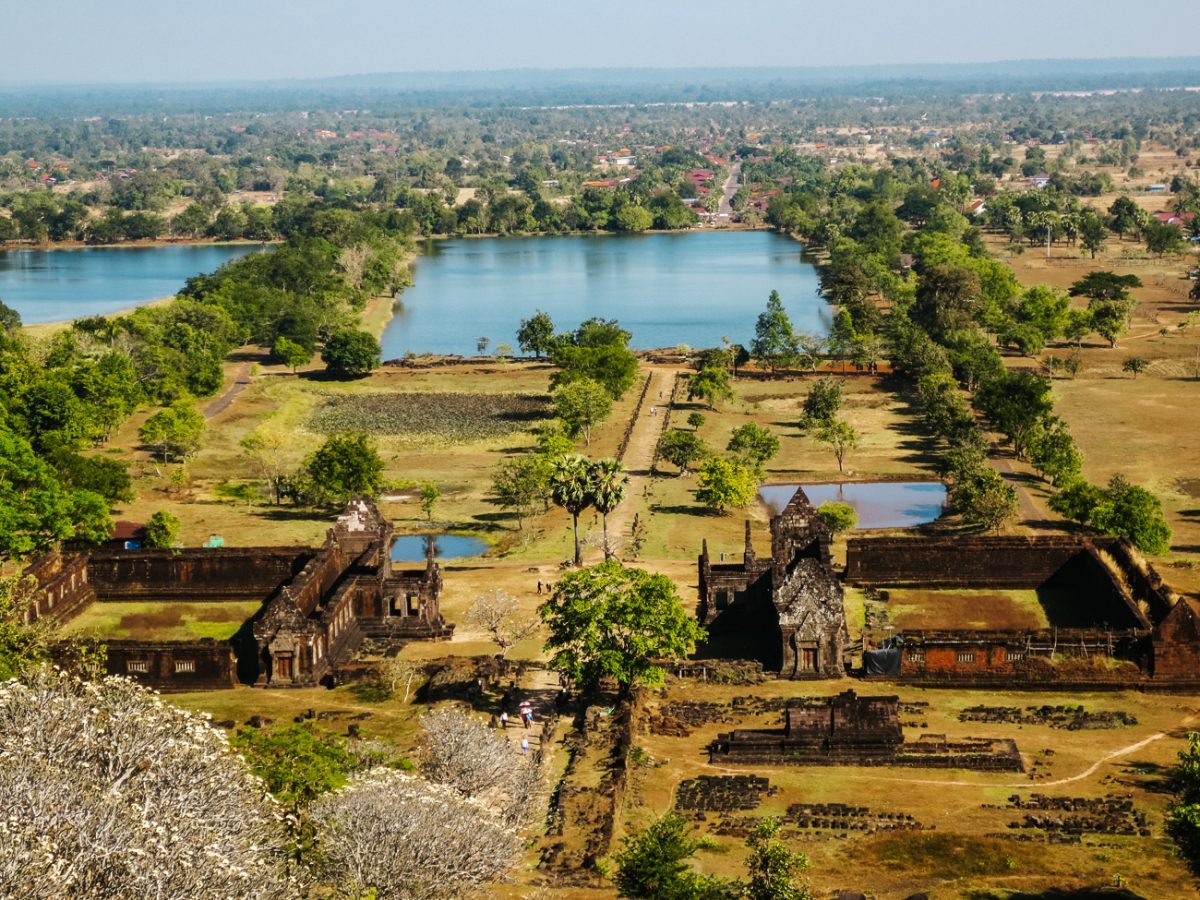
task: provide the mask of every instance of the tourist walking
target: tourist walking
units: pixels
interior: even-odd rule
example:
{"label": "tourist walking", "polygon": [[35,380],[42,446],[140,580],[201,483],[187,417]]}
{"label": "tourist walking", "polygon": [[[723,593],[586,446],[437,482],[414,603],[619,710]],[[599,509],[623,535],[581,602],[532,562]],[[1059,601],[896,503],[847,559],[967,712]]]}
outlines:
{"label": "tourist walking", "polygon": [[523,737],[521,741],[521,750],[522,754],[528,754],[528,746],[529,748],[528,738]]}
{"label": "tourist walking", "polygon": [[499,720],[502,728],[506,729],[508,721],[508,715],[507,710],[502,710],[499,717]]}

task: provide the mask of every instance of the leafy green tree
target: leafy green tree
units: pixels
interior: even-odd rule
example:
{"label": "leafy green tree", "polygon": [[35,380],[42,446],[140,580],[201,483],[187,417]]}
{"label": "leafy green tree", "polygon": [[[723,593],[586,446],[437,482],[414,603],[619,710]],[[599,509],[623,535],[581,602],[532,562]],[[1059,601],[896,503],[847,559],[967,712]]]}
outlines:
{"label": "leafy green tree", "polygon": [[421,483],[419,495],[422,511],[427,521],[431,521],[439,498],[441,497],[440,492],[435,483],[431,481],[425,481]]}
{"label": "leafy green tree", "polygon": [[738,427],[733,433],[726,449],[741,463],[757,471],[761,471],[765,464],[778,454],[780,447],[780,442],[777,436],[768,429],[751,422]]}
{"label": "leafy green tree", "polygon": [[382,352],[378,340],[371,334],[358,330],[344,330],[334,334],[326,341],[322,351],[321,357],[330,373],[337,376],[354,378],[366,376],[380,364]]}
{"label": "leafy green tree", "polygon": [[567,454],[557,458],[551,463],[550,489],[553,502],[568,511],[572,516],[574,547],[574,564],[581,567],[582,561],[578,530],[578,518],[581,513],[593,504],[591,463],[585,457],[575,454]]}
{"label": "leafy green tree", "polygon": [[1125,359],[1122,365],[1122,370],[1131,374],[1135,380],[1137,375],[1145,371],[1150,363],[1143,357],[1137,356],[1132,356]]}
{"label": "leafy green tree", "polygon": [[847,503],[834,501],[827,501],[819,506],[817,510],[818,515],[824,520],[830,531],[834,535],[854,529],[858,523],[858,516],[854,507]]}
{"label": "leafy green tree", "polygon": [[194,402],[187,400],[180,400],[150,416],[139,429],[138,434],[142,442],[156,451],[163,462],[185,459],[195,453],[199,447],[206,423],[203,416],[197,409]]}
{"label": "leafy green tree", "polygon": [[818,428],[836,418],[842,404],[842,381],[832,378],[822,378],[813,384],[806,395],[803,405],[803,416],[801,424],[802,428]]}
{"label": "leafy green tree", "polygon": [[844,460],[847,454],[858,447],[861,440],[861,436],[857,429],[850,423],[844,420],[835,419],[820,426],[815,435],[815,439],[820,443],[828,447],[834,454],[839,466],[839,472],[843,471]]}
{"label": "leafy green tree", "polygon": [[1141,551],[1154,555],[1164,554],[1170,550],[1171,530],[1165,520],[1160,500],[1144,488],[1132,485],[1122,476],[1114,475],[1100,501],[1091,512],[1090,524],[1102,533],[1127,538]]}
{"label": "leafy green tree", "polygon": [[711,454],[711,450],[695,431],[687,431],[683,429],[673,428],[664,432],[658,443],[657,454],[680,469],[678,475],[682,476],[688,472],[692,464],[706,458]]}
{"label": "leafy green tree", "polygon": [[1184,246],[1184,238],[1182,230],[1176,225],[1150,220],[1142,230],[1148,251],[1154,253],[1160,257],[1168,253],[1180,253]]}
{"label": "leafy green tree", "polygon": [[791,851],[779,838],[780,826],[778,820],[767,818],[757,825],[747,841],[750,853],[746,861],[748,878],[739,895],[747,900],[811,900],[812,895],[808,887],[801,879],[801,873],[811,867],[808,858],[802,853]]}
{"label": "leafy green tree", "polygon": [[969,327],[981,306],[983,291],[979,273],[964,265],[939,264],[926,267],[921,275],[911,313],[912,319],[924,327],[935,340],[951,331]]}
{"label": "leafy green tree", "polygon": [[1086,525],[1090,520],[1093,512],[1104,497],[1104,490],[1080,478],[1065,480],[1063,484],[1051,497],[1049,503],[1051,509],[1069,519]]}
{"label": "leafy green tree", "polygon": [[39,592],[37,581],[33,577],[13,574],[0,576],[0,682],[16,678],[32,667],[44,664],[49,660],[48,644],[51,634],[51,629],[46,622],[39,620],[30,623],[26,621],[26,611],[36,599]]}
{"label": "leafy green tree", "polygon": [[696,872],[687,864],[698,850],[707,846],[706,840],[691,835],[695,828],[677,813],[668,813],[641,830],[623,837],[621,850],[613,856],[618,869],[615,880],[619,896],[633,900],[732,900],[732,894],[722,882]]}
{"label": "leafy green tree", "polygon": [[111,533],[111,522],[107,504],[102,497],[88,490],[69,490],[58,478],[48,462],[36,454],[28,441],[9,430],[0,421],[0,558],[19,559],[48,549],[59,541],[74,539],[84,542],[97,542]]}
{"label": "leafy green tree", "polygon": [[381,492],[383,481],[383,463],[373,442],[362,432],[342,435],[332,435],[306,460],[305,469],[320,495],[332,497],[334,501],[344,503],[354,496],[375,497]]}
{"label": "leafy green tree", "polygon": [[1118,275],[1109,271],[1092,271],[1073,283],[1069,290],[1069,296],[1083,296],[1092,301],[1110,301],[1127,300],[1131,298],[1131,291],[1144,286],[1137,275]]}
{"label": "leafy green tree", "polygon": [[1089,305],[1093,329],[1108,341],[1111,348],[1116,348],[1120,336],[1127,331],[1134,307],[1134,302],[1129,300],[1097,301],[1093,300]]}
{"label": "leafy green tree", "polygon": [[997,530],[1007,521],[1016,515],[1018,508],[1017,494],[1014,488],[1006,483],[997,471],[984,464],[963,475],[953,486],[950,492],[951,505],[960,513],[965,525],[981,527],[988,530]]}
{"label": "leafy green tree", "polygon": [[591,480],[590,491],[592,498],[592,504],[602,517],[604,549],[606,559],[611,557],[607,528],[607,515],[616,509],[623,500],[629,481],[628,476],[618,460],[614,459],[601,459],[591,463]]}
{"label": "leafy green tree", "polygon": [[285,336],[281,335],[275,339],[272,348],[272,357],[289,368],[294,375],[299,366],[307,363],[312,355],[309,349]]}
{"label": "leafy green tree", "polygon": [[1029,289],[1021,296],[1017,308],[1017,320],[1038,329],[1045,342],[1050,342],[1061,336],[1066,328],[1070,306],[1070,298],[1064,291],[1044,286],[1036,286]]}
{"label": "leafy green tree", "polygon": [[1167,831],[1178,846],[1182,855],[1194,869],[1200,869],[1200,734],[1191,731],[1188,735],[1188,747],[1178,753],[1179,765],[1174,777],[1175,797],[1168,810]]}
{"label": "leafy green tree", "polygon": [[772,290],[768,299],[766,310],[758,316],[755,329],[755,336],[750,349],[751,355],[774,372],[781,366],[786,366],[794,359],[796,351],[796,340],[792,324],[782,303],[781,297],[777,291]]}
{"label": "leafy green tree", "polygon": [[555,344],[554,325],[550,315],[538,309],[531,318],[522,320],[517,335],[518,345],[523,353],[530,353],[539,358],[549,355]]}
{"label": "leafy green tree", "polygon": [[540,453],[523,455],[501,461],[493,477],[493,491],[502,506],[513,509],[517,516],[519,529],[523,527],[523,521],[537,501],[548,495],[551,470],[550,458]]}
{"label": "leafy green tree", "polygon": [[1111,228],[1122,239],[1128,234],[1136,234],[1146,224],[1147,214],[1130,197],[1123,195],[1115,200],[1108,210],[1111,217]]}
{"label": "leafy green tree", "polygon": [[145,528],[145,542],[148,547],[159,549],[170,549],[179,543],[182,524],[178,517],[164,510],[160,510],[151,515],[147,521]]}
{"label": "leafy green tree", "polygon": [[1094,259],[1097,253],[1104,248],[1108,232],[1105,222],[1101,215],[1094,210],[1089,209],[1084,211],[1080,218],[1079,225],[1079,240],[1081,245]]}
{"label": "leafy green tree", "polygon": [[744,508],[750,506],[758,493],[759,477],[753,469],[734,461],[711,457],[700,466],[697,473],[697,487],[695,493],[698,502],[717,513],[724,514],[729,508]]}
{"label": "leafy green tree", "polygon": [[627,697],[635,683],[658,684],[664,675],[656,660],[685,658],[692,653],[703,632],[685,610],[671,579],[610,560],[595,566],[566,574],[556,583],[552,597],[539,608],[539,614],[551,632],[544,648],[553,655],[549,665],[586,690],[596,688],[605,677],[617,682],[620,696]]}
{"label": "leafy green tree", "polygon": [[703,399],[711,410],[716,410],[716,401],[730,398],[734,395],[730,382],[730,374],[726,369],[717,367],[710,367],[701,370],[690,378],[688,384],[688,399]]}
{"label": "leafy green tree", "polygon": [[1082,467],[1082,455],[1078,449],[1065,423],[1059,417],[1050,416],[1040,423],[1030,436],[1028,441],[1029,457],[1032,465],[1055,485],[1059,485],[1072,481],[1078,477]]}
{"label": "leafy green tree", "polygon": [[574,381],[587,378],[602,384],[614,399],[619,399],[632,385],[636,378],[638,359],[627,347],[631,334],[620,327],[616,321],[595,318],[584,322],[577,330],[556,340],[550,354],[551,360],[558,369],[551,378],[551,386],[556,388]]}
{"label": "leafy green tree", "polygon": [[693,410],[686,418],[686,422],[695,432],[703,425],[707,418],[701,413]]}
{"label": "leafy green tree", "polygon": [[552,396],[555,413],[565,426],[568,433],[573,436],[582,434],[586,445],[590,445],[590,436],[593,428],[604,421],[611,414],[613,406],[613,398],[603,385],[589,378],[584,377],[567,383],[555,390]]}
{"label": "leafy green tree", "polygon": [[0,301],[0,332],[13,331],[21,327],[21,323],[20,314],[14,309]]}
{"label": "leafy green tree", "polygon": [[253,773],[264,780],[268,791],[293,812],[302,809],[319,796],[344,785],[350,772],[358,766],[343,737],[308,723],[296,723],[271,729],[253,728],[242,729],[232,740],[234,748],[242,754]]}
{"label": "leafy green tree", "polygon": [[976,393],[976,401],[995,428],[1006,435],[1018,456],[1024,456],[1028,437],[1036,426],[1052,409],[1049,380],[1028,372],[1007,372],[985,382]]}
{"label": "leafy green tree", "polygon": [[1067,315],[1063,330],[1063,335],[1065,339],[1075,344],[1077,348],[1081,347],[1082,340],[1095,329],[1091,312],[1086,309],[1070,309]]}
{"label": "leafy green tree", "polygon": [[131,502],[134,496],[131,479],[124,461],[98,456],[86,456],[64,449],[60,449],[47,456],[63,483],[72,489],[89,491],[98,495],[109,503]]}

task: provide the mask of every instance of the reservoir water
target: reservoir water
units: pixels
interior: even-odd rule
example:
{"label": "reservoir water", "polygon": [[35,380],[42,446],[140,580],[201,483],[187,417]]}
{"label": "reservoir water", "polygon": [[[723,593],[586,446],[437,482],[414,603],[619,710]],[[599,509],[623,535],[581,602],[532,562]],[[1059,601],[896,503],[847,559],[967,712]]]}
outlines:
{"label": "reservoir water", "polygon": [[395,537],[391,549],[390,556],[393,562],[423,562],[427,557],[432,542],[436,559],[454,559],[477,556],[487,551],[490,545],[484,540],[469,536],[440,533],[419,535],[406,535]]}
{"label": "reservoir water", "polygon": [[815,508],[828,501],[843,502],[855,507],[859,520],[857,527],[861,529],[896,528],[913,527],[931,522],[942,516],[947,496],[946,486],[939,482],[863,482],[855,483],[787,484],[762,486],[759,492],[760,498],[768,507],[773,515],[777,515],[793,497],[798,487],[802,488]]}
{"label": "reservoir water", "polygon": [[819,296],[816,269],[801,258],[802,245],[769,231],[666,233],[661,234],[429,240],[416,263],[412,286],[403,292],[382,340],[384,359],[422,352],[475,355],[477,338],[488,337],[492,353],[499,343],[508,343],[518,353],[516,335],[520,321],[540,309],[550,314],[559,330],[570,330],[589,317],[616,318],[632,335],[633,348],[718,346],[723,338],[748,345],[754,334],[755,321],[772,289],[779,291],[796,331],[826,333],[829,325],[829,307]]}
{"label": "reservoir water", "polygon": [[50,322],[111,313],[175,294],[194,275],[211,272],[227,261],[259,249],[257,244],[235,245],[184,245],[86,248],[65,250],[30,250],[0,251],[0,300],[18,311],[25,324]]}

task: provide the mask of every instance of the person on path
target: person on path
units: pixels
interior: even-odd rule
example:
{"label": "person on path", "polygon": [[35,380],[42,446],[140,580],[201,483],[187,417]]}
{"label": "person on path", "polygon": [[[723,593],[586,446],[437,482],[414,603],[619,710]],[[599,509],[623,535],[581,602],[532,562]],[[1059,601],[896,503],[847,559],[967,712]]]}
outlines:
{"label": "person on path", "polygon": [[521,750],[522,754],[528,754],[528,750],[529,744],[527,738],[523,737],[521,741]]}
{"label": "person on path", "polygon": [[500,724],[503,729],[507,728],[508,719],[508,715],[507,710],[502,710],[499,717]]}

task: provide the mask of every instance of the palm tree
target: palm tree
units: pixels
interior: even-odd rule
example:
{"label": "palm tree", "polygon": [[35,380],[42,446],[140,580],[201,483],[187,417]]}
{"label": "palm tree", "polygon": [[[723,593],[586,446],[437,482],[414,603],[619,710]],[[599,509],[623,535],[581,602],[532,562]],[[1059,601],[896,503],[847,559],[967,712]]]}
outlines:
{"label": "palm tree", "polygon": [[553,461],[550,483],[552,499],[554,503],[570,512],[573,518],[574,552],[574,561],[576,566],[582,565],[578,532],[578,520],[579,514],[593,504],[591,469],[591,463],[583,456],[576,454],[566,454]]}
{"label": "palm tree", "polygon": [[607,515],[615,509],[623,500],[629,480],[618,459],[602,459],[592,463],[590,468],[592,504],[602,515],[605,560],[611,558],[607,529]]}

